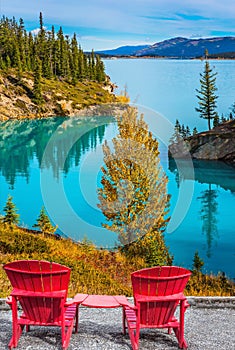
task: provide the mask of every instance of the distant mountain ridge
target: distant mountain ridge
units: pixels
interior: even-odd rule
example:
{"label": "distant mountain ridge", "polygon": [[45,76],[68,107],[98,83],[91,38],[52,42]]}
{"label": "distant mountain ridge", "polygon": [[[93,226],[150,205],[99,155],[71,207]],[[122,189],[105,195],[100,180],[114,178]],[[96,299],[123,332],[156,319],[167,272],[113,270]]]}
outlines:
{"label": "distant mountain ridge", "polygon": [[127,55],[129,56],[137,54],[135,53],[137,52],[148,48],[150,46],[148,45],[141,45],[137,46],[125,46],[119,47],[115,49],[99,51],[96,51],[97,54],[109,55],[114,56],[123,56]]}
{"label": "distant mountain ridge", "polygon": [[106,50],[97,52],[97,53],[106,55],[111,56],[134,56],[138,57],[147,56],[155,56],[175,58],[191,58],[202,57],[205,55],[205,51],[207,48],[209,55],[222,54],[227,52],[231,53],[235,53],[235,37],[227,37],[216,37],[201,39],[203,38],[195,39],[189,39],[182,37],[178,37],[167,40],[162,41],[149,46],[145,45],[141,46],[125,46],[112,50]]}

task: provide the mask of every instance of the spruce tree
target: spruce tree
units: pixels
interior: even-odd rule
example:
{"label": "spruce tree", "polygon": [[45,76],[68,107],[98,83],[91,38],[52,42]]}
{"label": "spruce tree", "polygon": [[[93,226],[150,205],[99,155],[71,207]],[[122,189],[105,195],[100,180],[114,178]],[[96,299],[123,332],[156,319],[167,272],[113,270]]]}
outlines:
{"label": "spruce tree", "polygon": [[33,100],[36,105],[41,106],[43,103],[42,91],[41,82],[42,76],[41,78],[42,72],[42,67],[41,60],[38,58],[37,57],[34,73],[34,77],[33,96]]}
{"label": "spruce tree", "polygon": [[38,218],[37,219],[37,223],[33,225],[33,227],[38,228],[39,228],[42,233],[54,233],[56,231],[57,227],[54,227],[51,223],[49,217],[47,215],[44,207],[42,207]]}
{"label": "spruce tree", "polygon": [[24,32],[25,34],[24,27],[24,22],[22,18],[20,18],[19,23],[17,39],[17,46],[19,47],[20,57],[21,66],[23,71],[27,70],[26,69],[26,58],[25,47],[25,43]]}
{"label": "spruce tree", "polygon": [[12,227],[13,225],[17,225],[19,222],[19,214],[16,213],[17,210],[15,205],[13,202],[13,197],[9,195],[5,206],[3,210],[5,212],[5,216],[3,218],[3,223],[4,223]]}
{"label": "spruce tree", "polygon": [[104,82],[106,77],[105,74],[104,69],[104,65],[102,61],[99,56],[96,56],[96,60],[95,71],[96,75],[95,80],[97,80],[99,82]]}
{"label": "spruce tree", "polygon": [[219,96],[215,95],[215,91],[217,90],[216,85],[216,77],[217,73],[213,73],[213,69],[210,66],[208,61],[206,61],[203,74],[201,72],[200,75],[201,77],[200,82],[201,86],[200,90],[196,89],[198,95],[196,95],[199,101],[198,100],[199,107],[194,109],[198,112],[200,113],[200,117],[207,120],[208,122],[208,129],[211,130],[211,121],[215,118],[217,114],[216,109],[216,101],[218,97]]}
{"label": "spruce tree", "polygon": [[22,63],[20,55],[19,47],[16,45],[15,53],[15,57],[16,63],[17,71],[18,75],[17,73],[19,83],[21,82],[22,78]]}
{"label": "spruce tree", "polygon": [[93,48],[90,56],[90,78],[91,80],[95,80],[96,76],[96,71],[95,60],[95,56]]}
{"label": "spruce tree", "polygon": [[201,272],[201,270],[204,264],[204,262],[200,257],[198,251],[196,251],[193,259],[193,271],[197,273]]}
{"label": "spruce tree", "polygon": [[65,79],[69,82],[76,84],[77,80],[81,80],[86,79],[100,82],[104,82],[106,77],[104,70],[104,65],[99,56],[95,56],[94,51],[89,55],[89,60],[77,42],[75,34],[71,41],[68,35],[64,36],[62,26],[59,30],[56,37],[53,25],[51,31],[46,31],[44,26],[42,13],[40,13],[39,20],[39,30],[38,34],[33,36],[31,32],[28,34],[24,28],[23,18],[19,20],[19,24],[13,19],[4,18],[0,19],[0,68],[7,70],[10,68],[16,68],[18,72],[18,76],[20,81],[23,72],[28,71],[35,72],[38,67],[38,57],[41,62],[41,76],[46,78],[57,77]]}
{"label": "spruce tree", "polygon": [[51,56],[50,60],[51,68],[52,75],[56,76],[57,75],[58,61],[58,46],[55,37],[55,31],[54,26],[52,26],[51,35],[49,41],[50,39],[50,46]]}
{"label": "spruce tree", "polygon": [[232,116],[232,117],[229,118],[231,119],[235,118],[235,101],[230,108]]}
{"label": "spruce tree", "polygon": [[71,43],[71,54],[72,52],[71,61],[71,66],[72,82],[75,86],[76,85],[78,78],[79,68],[78,70],[79,64],[79,52],[78,45],[76,37],[76,34],[74,33]]}
{"label": "spruce tree", "polygon": [[66,76],[65,75],[66,69],[66,54],[65,50],[66,50],[65,46],[66,46],[62,27],[61,26],[57,34],[58,48],[58,75],[62,77]]}
{"label": "spruce tree", "polygon": [[83,80],[85,78],[86,72],[86,58],[81,48],[81,46],[79,46],[78,57],[78,78],[79,80]]}

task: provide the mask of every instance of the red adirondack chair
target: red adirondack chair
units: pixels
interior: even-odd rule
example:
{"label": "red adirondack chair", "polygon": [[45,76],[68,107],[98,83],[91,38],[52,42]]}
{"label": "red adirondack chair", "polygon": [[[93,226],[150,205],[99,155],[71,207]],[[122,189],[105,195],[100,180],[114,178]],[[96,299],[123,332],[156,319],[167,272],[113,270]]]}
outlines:
{"label": "red adirondack chair", "polygon": [[[168,334],[173,329],[177,338],[178,342],[180,348],[187,348],[187,344],[184,335],[184,313],[189,305],[183,291],[190,277],[191,273],[189,270],[179,267],[173,266],[163,266],[161,267],[156,267],[143,269],[132,273],[131,276],[135,306],[125,308],[125,326],[128,330],[133,350],[138,350],[139,344],[140,329],[145,328],[168,328]],[[175,316],[175,312],[178,305],[180,306],[179,315],[179,321]]]}
{"label": "red adirondack chair", "polygon": [[[59,264],[45,261],[31,260],[19,260],[7,264],[3,266],[12,285],[13,289],[7,301],[12,310],[12,337],[9,343],[9,349],[17,347],[18,342],[25,325],[28,332],[31,325],[36,326],[57,326],[61,327],[62,347],[64,350],[68,347],[77,313],[77,305],[73,301],[69,302],[66,301],[69,281],[70,277],[70,268]],[[20,303],[23,312],[18,318],[18,302]],[[76,318],[75,331],[77,331],[78,325],[78,321]]]}

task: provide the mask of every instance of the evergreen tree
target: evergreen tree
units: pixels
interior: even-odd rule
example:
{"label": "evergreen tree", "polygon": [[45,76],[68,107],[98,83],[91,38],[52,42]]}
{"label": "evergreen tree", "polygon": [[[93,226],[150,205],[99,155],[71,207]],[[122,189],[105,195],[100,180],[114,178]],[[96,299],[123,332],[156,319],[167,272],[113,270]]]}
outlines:
{"label": "evergreen tree", "polygon": [[17,210],[15,205],[13,202],[13,198],[12,196],[8,196],[8,198],[6,204],[4,208],[5,215],[3,219],[3,223],[4,223],[10,226],[17,225],[19,222],[19,214],[16,213]]}
{"label": "evergreen tree", "polygon": [[86,57],[85,57],[83,52],[80,46],[79,45],[78,56],[78,79],[81,80],[85,78],[86,72]]}
{"label": "evergreen tree", "polygon": [[20,81],[23,72],[28,70],[35,72],[39,58],[41,62],[41,76],[49,79],[53,77],[63,78],[68,82],[75,84],[77,80],[82,80],[84,79],[97,81],[102,83],[106,80],[104,65],[99,56],[95,55],[93,50],[89,57],[85,54],[77,42],[76,35],[71,39],[68,35],[64,36],[62,26],[55,37],[54,25],[50,31],[46,31],[44,26],[42,13],[40,13],[39,20],[39,30],[38,34],[33,36],[32,33],[27,33],[24,27],[23,19],[19,19],[19,25],[14,18],[12,20],[4,17],[0,20],[0,68],[7,70],[9,68],[16,68],[18,72],[18,76]]}
{"label": "evergreen tree", "polygon": [[[232,116],[232,119],[235,118],[235,101],[230,108]],[[231,119],[231,118],[230,117],[230,119]]]}
{"label": "evergreen tree", "polygon": [[203,260],[200,257],[198,251],[196,251],[194,256],[193,263],[193,271],[197,272],[195,273],[201,272],[201,270],[204,264]]}
{"label": "evergreen tree", "polygon": [[175,127],[175,131],[176,131],[181,134],[181,127],[180,123],[178,119],[176,119]]}
{"label": "evergreen tree", "polygon": [[42,206],[39,217],[37,219],[37,223],[33,225],[33,227],[38,228],[39,228],[42,233],[54,233],[56,231],[57,227],[55,227],[51,224],[50,220],[45,211],[45,208],[43,207]]}
{"label": "evergreen tree", "polygon": [[104,70],[104,65],[99,56],[96,56],[95,75],[96,74],[95,80],[97,80],[99,82],[104,82],[106,78]]}
{"label": "evergreen tree", "polygon": [[44,26],[42,12],[40,12],[39,19],[40,30],[39,31],[37,41],[37,54],[41,61],[42,67],[42,76],[48,78],[50,78],[51,74],[50,65],[50,50],[49,43]]}
{"label": "evergreen tree", "polygon": [[52,26],[51,35],[49,38],[50,42],[50,49],[51,55],[50,59],[51,69],[52,75],[56,76],[57,75],[58,59],[58,54],[57,50],[58,46],[55,37],[55,31],[54,26]]}
{"label": "evergreen tree", "polygon": [[148,234],[153,234],[154,230],[159,229],[165,225],[166,221],[164,217],[167,213],[168,204],[167,185],[168,179],[161,168],[157,141],[148,130],[148,127],[144,120],[143,115],[138,119],[136,110],[132,108],[128,108],[118,120],[119,135],[113,139],[114,152],[112,152],[106,141],[103,147],[105,166],[101,169],[103,174],[101,182],[102,186],[98,191],[99,207],[110,224],[103,224],[104,227],[119,234],[119,241],[124,245],[134,241]]}
{"label": "evergreen tree", "polygon": [[19,47],[16,45],[15,53],[15,57],[18,76],[19,83],[21,82],[22,76],[22,63],[20,55]]}
{"label": "evergreen tree", "polygon": [[171,137],[169,141],[170,145],[171,144],[182,142],[182,137],[181,132],[182,132],[180,123],[178,119],[176,119],[175,127],[174,128],[174,132]]}
{"label": "evergreen tree", "polygon": [[79,52],[78,45],[76,37],[76,34],[74,33],[71,43],[71,54],[72,52],[71,66],[72,82],[75,86],[76,84],[78,79],[79,69]]}
{"label": "evergreen tree", "polygon": [[186,138],[186,129],[184,125],[185,124],[182,124],[181,129],[181,136],[184,138]]}
{"label": "evergreen tree", "polygon": [[36,64],[34,74],[34,78],[33,95],[34,95],[33,99],[34,103],[38,105],[39,106],[43,104],[42,89],[41,84],[42,66],[41,61],[39,58],[36,60]]}
{"label": "evergreen tree", "polygon": [[186,127],[186,132],[185,130],[186,138],[191,136],[190,128],[187,126]]}
{"label": "evergreen tree", "polygon": [[66,69],[66,60],[65,45],[65,40],[62,27],[61,26],[57,34],[58,46],[58,75],[62,77],[66,76],[65,75]]}
{"label": "evergreen tree", "polygon": [[28,46],[28,51],[26,55],[27,60],[27,64],[28,70],[33,71],[34,69],[34,62],[35,52],[35,48],[33,36],[31,32],[30,32],[28,36],[27,44]]}
{"label": "evergreen tree", "polygon": [[216,85],[216,77],[217,73],[213,73],[213,70],[211,69],[208,61],[206,61],[204,69],[204,74],[200,73],[201,78],[200,81],[201,86],[200,90],[196,89],[198,93],[197,97],[199,101],[198,100],[199,107],[195,110],[200,113],[200,117],[207,120],[208,122],[208,128],[210,131],[211,127],[211,121],[215,118],[217,114],[216,109],[216,101],[218,97],[218,96],[215,95],[215,91],[217,90]]}
{"label": "evergreen tree", "polygon": [[219,125],[219,117],[217,113],[213,120],[213,127],[215,127]]}
{"label": "evergreen tree", "polygon": [[[22,18],[20,18],[19,22],[19,26],[17,32],[17,45],[19,49],[21,66],[23,71],[27,70],[26,69],[26,59],[25,48],[24,27],[24,22]],[[18,64],[19,66],[19,63]]]}
{"label": "evergreen tree", "polygon": [[95,58],[94,50],[92,49],[91,55],[89,56],[90,58],[90,78],[91,80],[95,80],[96,74]]}

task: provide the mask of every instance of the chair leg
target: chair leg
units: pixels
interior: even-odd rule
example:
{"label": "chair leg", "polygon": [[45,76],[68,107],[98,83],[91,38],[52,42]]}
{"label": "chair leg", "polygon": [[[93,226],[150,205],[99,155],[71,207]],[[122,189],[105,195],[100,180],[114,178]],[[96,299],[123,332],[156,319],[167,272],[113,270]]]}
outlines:
{"label": "chair leg", "polygon": [[76,304],[76,309],[75,324],[75,333],[79,332],[78,331],[79,317],[79,304]]}
{"label": "chair leg", "polygon": [[67,350],[67,349],[69,345],[70,340],[72,333],[74,325],[74,323],[72,320],[71,323],[68,327],[67,326],[64,332],[64,336],[62,336],[62,348],[63,350]]}
{"label": "chair leg", "polygon": [[124,335],[126,335],[126,328],[127,330],[126,321],[125,309],[123,306],[122,311],[123,313],[122,318],[123,332]]}
{"label": "chair leg", "polygon": [[25,325],[17,325],[14,329],[12,337],[8,345],[8,347],[9,349],[16,348],[18,344],[19,339],[22,333],[24,326]]}
{"label": "chair leg", "polygon": [[180,303],[180,323],[178,328],[174,328],[174,331],[178,341],[179,347],[182,349],[187,349],[188,346],[186,341],[184,337],[184,316],[186,309],[189,305],[185,300],[181,300]]}
{"label": "chair leg", "polygon": [[12,297],[12,300],[10,305],[12,310],[12,337],[8,345],[9,349],[12,349],[13,347],[17,347],[18,341],[22,333],[24,326],[25,325],[19,325],[18,322],[18,318],[17,303],[17,299],[14,297]]}
{"label": "chair leg", "polygon": [[137,323],[137,318],[135,310],[127,309],[125,311],[125,316],[127,324],[128,331],[132,347],[133,350],[138,350],[139,346],[139,339],[140,331],[139,327]]}

